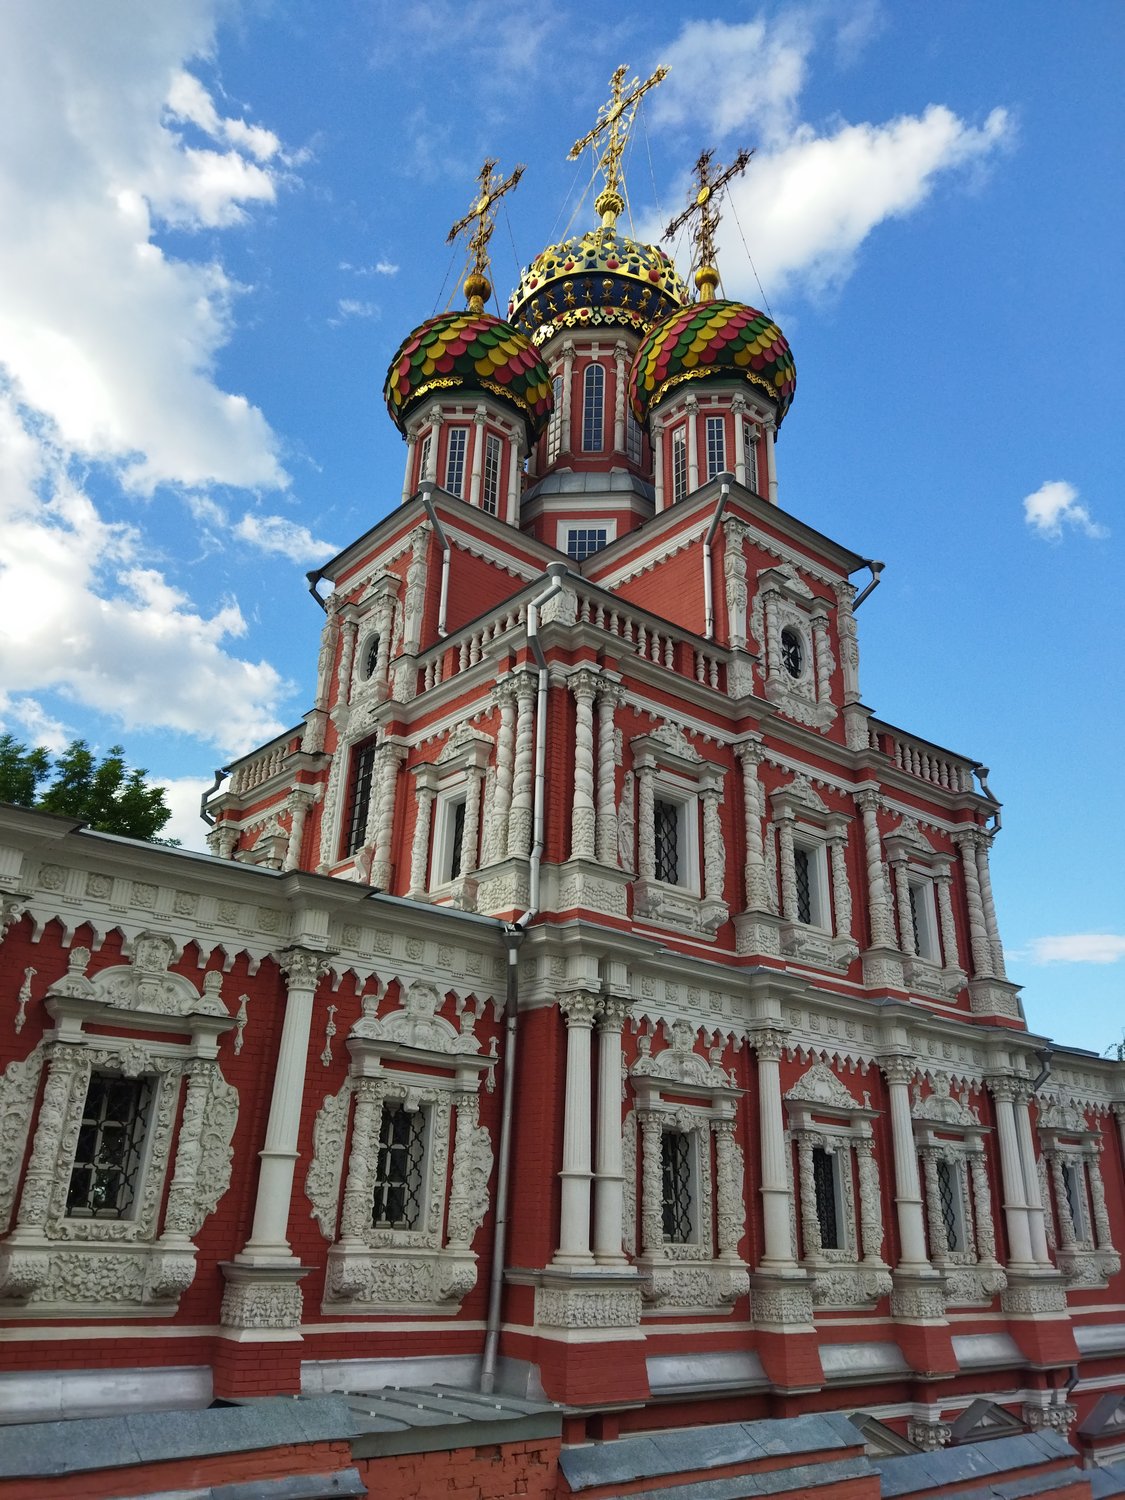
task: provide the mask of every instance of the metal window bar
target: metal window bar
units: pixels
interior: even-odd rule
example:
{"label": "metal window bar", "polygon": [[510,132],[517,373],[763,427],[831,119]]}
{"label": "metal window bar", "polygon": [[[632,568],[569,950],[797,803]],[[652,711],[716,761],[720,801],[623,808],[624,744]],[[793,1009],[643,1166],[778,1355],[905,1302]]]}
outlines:
{"label": "metal window bar", "polygon": [[484,480],[481,503],[483,510],[492,515],[498,515],[500,478],[500,467],[502,446],[500,439],[490,433],[486,439],[484,469]]}
{"label": "metal window bar", "polygon": [[466,451],[467,447],[468,429],[463,427],[455,427],[450,429],[447,455],[445,488],[448,493],[459,498],[462,494]]}
{"label": "metal window bar", "polygon": [[101,1219],[125,1219],[129,1214],[135,1199],[155,1081],[150,1078],[125,1078],[112,1074],[96,1072],[90,1077],[69,1185],[66,1211],[68,1215]]}
{"label": "metal window bar", "polygon": [[813,1151],[812,1166],[817,1216],[822,1247],[826,1249],[840,1249],[836,1194],[835,1162],[833,1156],[822,1148],[815,1147]]}
{"label": "metal window bar", "polygon": [[463,799],[454,806],[452,820],[451,846],[449,865],[449,880],[455,880],[459,878],[462,868],[462,842],[464,833],[466,813],[466,803]]}
{"label": "metal window bar", "polygon": [[725,471],[725,440],[724,419],[720,417],[707,417],[706,423],[707,467],[708,479],[712,478]]}
{"label": "metal window bar", "polygon": [[679,808],[677,804],[657,799],[654,804],[654,830],[656,879],[671,884],[679,883]]}
{"label": "metal window bar", "polygon": [[382,1105],[372,1210],[373,1227],[404,1229],[413,1229],[420,1223],[422,1210],[423,1167],[426,1139],[426,1116],[423,1110],[408,1111],[402,1102]]}
{"label": "metal window bar", "polygon": [[584,528],[574,527],[569,530],[567,537],[567,553],[573,560],[582,561],[605,546],[608,538],[607,528]]}
{"label": "metal window bar", "polygon": [[691,1137],[681,1132],[664,1132],[661,1142],[662,1181],[662,1215],[664,1240],[673,1243],[689,1243],[692,1231],[691,1149]]}
{"label": "metal window bar", "polygon": [[603,425],[604,371],[602,366],[594,364],[587,367],[584,378],[583,441],[583,450],[587,452],[600,452],[603,447]]}
{"label": "metal window bar", "polygon": [[797,903],[797,918],[801,923],[812,924],[812,896],[810,854],[806,849],[796,848],[794,852],[794,860]]}
{"label": "metal window bar", "polygon": [[686,442],[686,431],[681,427],[672,434],[671,448],[672,460],[673,502],[680,502],[686,497],[688,480]]}
{"label": "metal window bar", "polygon": [[355,853],[363,843],[371,793],[376,747],[373,742],[356,751],[353,762],[344,854],[346,858]]}
{"label": "metal window bar", "polygon": [[937,1180],[941,1215],[946,1237],[946,1250],[955,1251],[959,1248],[958,1218],[955,1197],[956,1187],[953,1168],[948,1161],[938,1161],[937,1166]]}

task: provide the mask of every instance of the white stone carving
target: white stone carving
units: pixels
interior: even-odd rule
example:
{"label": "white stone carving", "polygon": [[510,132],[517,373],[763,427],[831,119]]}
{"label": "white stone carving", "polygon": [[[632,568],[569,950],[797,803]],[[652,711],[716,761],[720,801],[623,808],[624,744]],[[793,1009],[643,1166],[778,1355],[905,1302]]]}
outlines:
{"label": "white stone carving", "polygon": [[337,1094],[325,1097],[314,1121],[313,1136],[313,1154],[305,1181],[305,1191],[311,1205],[311,1214],[316,1220],[324,1238],[330,1242],[335,1238],[346,1138],[354,1083],[349,1079]]}

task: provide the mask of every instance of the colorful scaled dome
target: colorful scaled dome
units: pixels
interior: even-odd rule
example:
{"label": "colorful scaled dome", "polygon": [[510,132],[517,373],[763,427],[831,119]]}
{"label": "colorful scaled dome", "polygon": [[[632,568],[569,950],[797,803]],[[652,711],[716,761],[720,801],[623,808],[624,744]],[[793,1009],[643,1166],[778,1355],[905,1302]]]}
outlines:
{"label": "colorful scaled dome", "polygon": [[608,225],[548,247],[526,268],[508,306],[510,323],[540,346],[562,328],[624,327],[642,333],[686,303],[686,289],[670,259],[657,247],[637,244]]}
{"label": "colorful scaled dome", "polygon": [[791,404],[796,384],[795,367],[788,342],[772,319],[748,305],[724,300],[705,300],[676,312],[653,329],[638,348],[630,374],[630,398],[635,416],[643,424],[649,411],[668,391],[685,382],[708,377],[738,377],[760,389],[776,403],[778,427]]}
{"label": "colorful scaled dome", "polygon": [[552,382],[545,364],[526,337],[507,324],[483,312],[462,311],[442,314],[425,322],[405,339],[391,361],[383,393],[391,418],[403,433],[408,415],[426,396],[463,390],[467,393],[486,392],[512,408],[525,422],[530,442],[539,436],[548,422],[553,406]]}

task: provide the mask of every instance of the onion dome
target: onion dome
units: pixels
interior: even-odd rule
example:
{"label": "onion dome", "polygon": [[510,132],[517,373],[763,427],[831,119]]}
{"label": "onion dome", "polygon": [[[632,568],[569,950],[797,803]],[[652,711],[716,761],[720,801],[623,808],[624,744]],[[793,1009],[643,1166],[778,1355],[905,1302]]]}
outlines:
{"label": "onion dome", "polygon": [[539,347],[563,328],[621,327],[642,333],[684,305],[687,291],[671,260],[658,247],[643,245],[617,233],[611,223],[545,248],[526,269],[509,303],[509,321]]}
{"label": "onion dome", "polygon": [[406,418],[423,399],[436,393],[446,397],[455,392],[486,392],[511,408],[524,422],[531,442],[544,430],[554,405],[551,376],[536,349],[522,333],[479,309],[445,313],[426,321],[406,338],[392,359],[383,392],[388,411],[399,430],[405,433]]}
{"label": "onion dome", "polygon": [[792,402],[796,382],[794,361],[787,341],[771,318],[750,306],[732,301],[707,299],[678,311],[651,330],[638,349],[630,372],[629,389],[633,413],[642,424],[651,409],[670,390],[683,383],[704,378],[739,378],[760,389],[776,403],[778,427]]}

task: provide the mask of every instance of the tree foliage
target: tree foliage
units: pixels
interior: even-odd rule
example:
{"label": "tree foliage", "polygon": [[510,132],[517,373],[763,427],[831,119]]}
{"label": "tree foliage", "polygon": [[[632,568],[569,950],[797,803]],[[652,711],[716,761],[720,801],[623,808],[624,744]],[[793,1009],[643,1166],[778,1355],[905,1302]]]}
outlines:
{"label": "tree foliage", "polygon": [[112,746],[100,761],[82,739],[76,739],[53,759],[45,749],[24,746],[8,733],[0,736],[0,801],[79,819],[96,830],[155,842],[176,842],[156,838],[171,816],[163,788],[146,783],[146,769],[127,769],[121,745]]}

